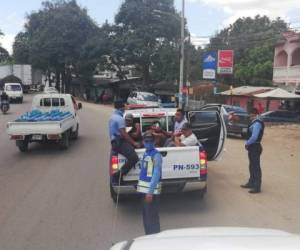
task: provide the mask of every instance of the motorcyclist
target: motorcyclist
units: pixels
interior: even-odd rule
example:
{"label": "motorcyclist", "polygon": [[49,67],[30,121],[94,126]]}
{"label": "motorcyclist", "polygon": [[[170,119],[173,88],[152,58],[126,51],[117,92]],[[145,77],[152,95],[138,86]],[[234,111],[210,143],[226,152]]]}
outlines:
{"label": "motorcyclist", "polygon": [[2,108],[2,106],[5,102],[6,103],[9,105],[9,98],[5,91],[4,90],[1,94],[0,99],[0,108]]}

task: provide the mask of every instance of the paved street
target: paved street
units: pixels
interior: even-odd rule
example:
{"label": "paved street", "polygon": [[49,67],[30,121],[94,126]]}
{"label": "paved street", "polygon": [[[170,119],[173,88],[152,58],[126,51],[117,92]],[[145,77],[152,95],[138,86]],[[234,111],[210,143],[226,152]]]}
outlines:
{"label": "paved street", "polygon": [[[109,141],[107,134],[107,123],[111,110],[110,108],[92,104],[83,103],[83,109],[80,113],[81,122],[80,129],[80,137],[77,142],[72,142],[68,151],[60,151],[54,146],[31,145],[29,153],[23,154],[19,152],[13,141],[9,140],[5,131],[6,123],[30,108],[32,95],[25,97],[25,104],[12,104],[9,115],[0,116],[0,250],[7,250],[104,250],[109,248],[111,240],[118,241],[135,237],[143,234],[141,219],[140,202],[135,198],[120,204],[118,211],[118,219],[115,235],[112,235],[112,225],[115,209],[109,195],[108,176]],[[300,183],[299,152],[299,144],[285,145],[268,137],[268,133],[276,133],[271,129],[267,132],[263,162],[263,193],[252,196],[238,186],[247,180],[247,160],[242,140],[234,138],[227,140],[226,152],[220,161],[209,164],[209,175],[208,192],[204,199],[200,200],[193,194],[169,195],[161,198],[161,219],[162,229],[203,226],[243,226],[277,228],[300,233],[300,219],[299,210],[300,204],[299,187]],[[300,141],[299,128],[294,136]]]}

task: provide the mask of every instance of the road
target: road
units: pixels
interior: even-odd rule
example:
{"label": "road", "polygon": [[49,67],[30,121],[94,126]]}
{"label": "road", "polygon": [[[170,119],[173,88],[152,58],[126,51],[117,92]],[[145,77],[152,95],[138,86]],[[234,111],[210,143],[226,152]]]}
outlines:
{"label": "road", "polygon": [[[80,140],[72,143],[68,151],[60,151],[53,145],[44,146],[32,145],[29,152],[25,154],[19,152],[13,141],[9,140],[5,132],[6,123],[30,108],[32,96],[27,94],[24,104],[13,104],[10,112],[7,116],[0,115],[0,250],[7,250],[100,250],[109,249],[112,241],[118,241],[143,235],[140,202],[136,199],[131,199],[121,204],[118,209],[118,218],[115,234],[112,236],[112,223],[116,209],[110,198],[108,184],[108,168],[109,142],[107,134],[107,122],[112,108],[85,103],[81,112]],[[202,201],[193,194],[170,195],[162,197],[160,214],[162,229],[207,226],[242,226],[275,228],[300,233],[300,220],[299,209],[300,203],[299,188],[300,178],[298,145],[288,148],[279,146],[265,148],[263,160],[263,193],[252,196],[238,186],[247,180],[247,159],[242,140],[233,138],[227,140],[225,153],[221,161],[209,163],[209,172],[208,193]],[[272,144],[272,140],[267,136],[266,143]],[[290,164],[288,159],[294,158]]]}

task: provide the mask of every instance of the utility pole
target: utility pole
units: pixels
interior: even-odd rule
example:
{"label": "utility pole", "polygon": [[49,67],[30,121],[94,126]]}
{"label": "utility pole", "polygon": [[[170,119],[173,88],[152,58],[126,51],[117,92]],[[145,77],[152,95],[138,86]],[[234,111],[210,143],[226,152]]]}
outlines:
{"label": "utility pole", "polygon": [[182,4],[181,21],[181,44],[180,63],[180,72],[179,91],[179,97],[178,95],[179,101],[179,108],[183,108],[183,95],[182,90],[183,90],[184,72],[184,43],[185,39],[184,35],[185,17],[184,10],[185,12],[185,0],[182,0]]}

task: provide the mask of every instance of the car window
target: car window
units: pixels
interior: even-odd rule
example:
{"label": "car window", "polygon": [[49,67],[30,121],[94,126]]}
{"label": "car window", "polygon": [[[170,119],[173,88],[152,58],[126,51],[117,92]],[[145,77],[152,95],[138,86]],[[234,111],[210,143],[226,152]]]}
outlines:
{"label": "car window", "polygon": [[214,123],[218,122],[217,115],[217,113],[215,112],[208,112],[202,111],[204,112],[191,112],[189,115],[189,119],[191,123],[194,127],[195,124],[196,126],[198,125],[210,123]]}
{"label": "car window", "polygon": [[242,113],[247,113],[243,108],[236,106],[224,106],[225,110],[229,113],[229,112]]}
{"label": "car window", "polygon": [[145,101],[158,102],[158,97],[156,95],[148,93],[142,93],[141,95],[140,93],[140,98],[138,98]]}
{"label": "car window", "polygon": [[7,85],[6,88],[7,91],[20,91],[21,90],[21,86],[19,85]]}
{"label": "car window", "polygon": [[144,132],[151,128],[151,126],[159,126],[161,129],[166,130],[167,130],[167,118],[165,117],[143,117],[142,120],[142,132]]}
{"label": "car window", "polygon": [[56,107],[59,106],[60,106],[60,99],[58,98],[52,98],[52,106]]}

